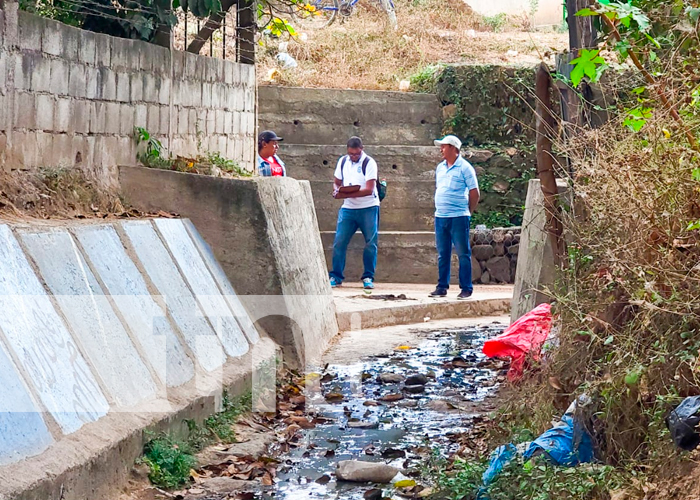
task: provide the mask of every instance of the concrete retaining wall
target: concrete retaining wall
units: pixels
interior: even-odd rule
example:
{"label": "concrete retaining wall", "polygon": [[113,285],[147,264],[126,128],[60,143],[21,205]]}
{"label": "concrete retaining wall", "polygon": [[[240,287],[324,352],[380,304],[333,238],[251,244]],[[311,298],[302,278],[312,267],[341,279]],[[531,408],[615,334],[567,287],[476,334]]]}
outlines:
{"label": "concrete retaining wall", "polygon": [[215,260],[190,222],[175,218],[104,223],[0,225],[0,370],[0,499],[64,499],[107,498],[111,487],[124,481],[135,459],[141,454],[144,428],[156,430],[179,425],[183,418],[200,419],[213,412],[223,389],[232,387],[238,394],[250,386],[255,360],[273,360],[277,349],[272,341],[259,335],[230,284],[215,266]]}
{"label": "concrete retaining wall", "polygon": [[20,168],[78,166],[95,171],[96,177],[110,187],[117,187],[116,165],[136,165],[134,127],[146,128],[176,155],[193,156],[199,152],[216,151],[248,168],[253,169],[255,145],[255,67],[166,49],[148,43],[117,38],[78,29],[48,19],[17,11],[17,4],[7,2],[0,16],[0,146],[5,168]]}
{"label": "concrete retaining wall", "polygon": [[[376,280],[380,283],[437,283],[437,255],[434,232],[422,231],[399,232],[389,231],[380,233],[378,243],[379,247]],[[473,282],[483,284],[513,283],[515,278],[521,228],[490,229],[483,232],[474,231],[470,232],[472,248],[472,274]],[[359,281],[363,271],[362,256],[365,242],[362,235],[358,232],[353,237],[348,248],[345,273],[348,281]],[[328,268],[332,267],[332,254],[335,231],[321,233]],[[458,257],[452,254],[451,283],[458,283]]]}
{"label": "concrete retaining wall", "polygon": [[165,210],[179,213],[191,219],[213,250],[224,274],[234,283],[247,310],[283,349],[285,362],[293,366],[305,366],[321,355],[328,342],[338,331],[334,305],[323,256],[323,248],[319,234],[309,183],[288,178],[229,179],[138,167],[124,167],[119,170],[122,195],[135,207],[149,211]]}

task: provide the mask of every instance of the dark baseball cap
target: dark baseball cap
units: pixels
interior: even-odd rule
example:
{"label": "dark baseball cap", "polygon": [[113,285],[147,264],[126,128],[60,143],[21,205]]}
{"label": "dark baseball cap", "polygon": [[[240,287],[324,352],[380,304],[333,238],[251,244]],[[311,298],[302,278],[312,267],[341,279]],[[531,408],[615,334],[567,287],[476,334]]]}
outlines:
{"label": "dark baseball cap", "polygon": [[264,131],[260,133],[258,139],[262,142],[279,141],[283,141],[283,138],[278,137],[274,131],[271,131],[267,130],[269,131]]}

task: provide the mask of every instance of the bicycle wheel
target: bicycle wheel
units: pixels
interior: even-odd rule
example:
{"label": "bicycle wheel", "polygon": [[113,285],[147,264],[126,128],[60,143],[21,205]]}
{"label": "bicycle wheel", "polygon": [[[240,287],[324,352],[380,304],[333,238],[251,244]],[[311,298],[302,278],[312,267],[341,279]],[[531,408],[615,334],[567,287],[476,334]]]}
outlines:
{"label": "bicycle wheel", "polygon": [[336,18],[339,8],[338,0],[300,0],[292,6],[292,15],[297,23],[304,29],[322,29],[332,24]]}

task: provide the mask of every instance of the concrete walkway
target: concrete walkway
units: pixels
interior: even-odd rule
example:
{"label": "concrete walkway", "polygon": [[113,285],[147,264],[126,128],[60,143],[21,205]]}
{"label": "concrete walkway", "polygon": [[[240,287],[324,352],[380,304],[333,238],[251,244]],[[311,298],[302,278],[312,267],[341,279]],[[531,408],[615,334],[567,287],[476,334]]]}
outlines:
{"label": "concrete walkway", "polygon": [[[370,296],[365,295],[360,283],[346,283],[333,290],[340,332],[364,329],[426,322],[436,320],[507,314],[510,308],[513,291],[513,285],[498,285],[476,286],[473,296],[468,300],[457,300],[458,288],[452,289],[448,292],[448,297],[437,299],[429,298],[428,294],[435,289],[435,285],[407,284],[379,284]],[[380,296],[392,295],[397,296],[404,294],[406,299],[379,299]]]}

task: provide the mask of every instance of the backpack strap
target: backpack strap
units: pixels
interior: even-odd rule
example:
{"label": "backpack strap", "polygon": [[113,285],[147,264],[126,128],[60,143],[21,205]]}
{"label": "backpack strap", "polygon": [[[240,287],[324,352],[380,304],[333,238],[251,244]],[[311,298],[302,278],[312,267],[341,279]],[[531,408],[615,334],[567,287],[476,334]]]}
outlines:
{"label": "backpack strap", "polygon": [[346,155],[342,157],[341,168],[341,186],[344,185],[344,167],[348,159],[348,156]]}
{"label": "backpack strap", "polygon": [[362,164],[362,171],[363,175],[366,175],[366,171],[370,158],[369,156],[366,156]]}

